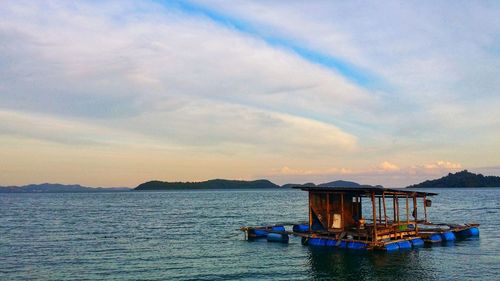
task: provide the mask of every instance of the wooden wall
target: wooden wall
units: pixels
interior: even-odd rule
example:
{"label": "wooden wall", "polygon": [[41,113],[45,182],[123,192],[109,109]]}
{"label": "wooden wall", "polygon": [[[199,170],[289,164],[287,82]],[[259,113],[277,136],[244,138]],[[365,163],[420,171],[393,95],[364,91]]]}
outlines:
{"label": "wooden wall", "polygon": [[310,226],[315,218],[320,222],[324,230],[337,230],[333,227],[335,214],[340,215],[341,219],[340,229],[353,227],[355,225],[355,221],[353,217],[353,194],[344,193],[310,192],[310,211],[314,212],[311,216]]}

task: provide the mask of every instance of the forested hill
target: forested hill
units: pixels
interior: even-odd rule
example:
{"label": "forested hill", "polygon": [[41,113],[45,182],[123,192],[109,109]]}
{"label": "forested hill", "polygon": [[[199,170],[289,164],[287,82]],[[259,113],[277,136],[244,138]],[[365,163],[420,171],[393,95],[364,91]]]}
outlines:
{"label": "forested hill", "polygon": [[474,174],[465,170],[453,174],[449,173],[448,175],[438,179],[432,180],[428,180],[418,184],[408,186],[408,188],[431,188],[435,187],[444,188],[469,187],[500,187],[500,177],[496,176],[485,176],[481,174]]}
{"label": "forested hill", "polygon": [[173,182],[155,181],[151,181],[141,184],[134,189],[138,191],[163,190],[202,189],[244,189],[267,188],[278,188],[279,186],[267,180],[259,180],[249,181],[233,180],[216,179],[212,180],[198,182]]}

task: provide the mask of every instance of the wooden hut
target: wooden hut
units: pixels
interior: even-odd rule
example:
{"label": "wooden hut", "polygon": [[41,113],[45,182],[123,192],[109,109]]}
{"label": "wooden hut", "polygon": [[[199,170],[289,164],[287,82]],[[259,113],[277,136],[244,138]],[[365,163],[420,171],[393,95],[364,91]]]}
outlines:
{"label": "wooden hut", "polygon": [[[375,242],[390,239],[402,239],[419,235],[418,223],[427,223],[427,207],[431,204],[427,197],[437,195],[436,193],[409,191],[367,186],[360,187],[299,187],[309,193],[309,229],[316,234],[324,236],[331,236],[338,240],[349,236],[351,239]],[[417,204],[420,199],[421,204]]]}

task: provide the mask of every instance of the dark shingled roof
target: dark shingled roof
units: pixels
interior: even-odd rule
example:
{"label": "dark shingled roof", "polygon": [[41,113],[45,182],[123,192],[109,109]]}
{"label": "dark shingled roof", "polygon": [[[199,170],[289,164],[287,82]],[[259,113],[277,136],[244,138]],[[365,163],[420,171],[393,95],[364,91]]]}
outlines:
{"label": "dark shingled roof", "polygon": [[383,192],[393,193],[397,193],[402,195],[405,194],[411,195],[415,194],[420,197],[427,196],[433,196],[438,195],[437,193],[423,192],[404,189],[393,189],[380,187],[370,186],[363,185],[358,187],[325,187],[313,186],[309,187],[299,186],[292,188],[298,188],[305,191],[331,192],[341,192],[352,193],[360,195],[365,194],[369,194],[373,192],[377,195],[382,195]]}

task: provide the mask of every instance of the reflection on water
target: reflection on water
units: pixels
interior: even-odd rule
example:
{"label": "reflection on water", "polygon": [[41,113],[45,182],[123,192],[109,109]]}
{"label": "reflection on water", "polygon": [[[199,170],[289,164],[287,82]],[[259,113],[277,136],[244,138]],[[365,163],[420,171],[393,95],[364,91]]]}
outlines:
{"label": "reflection on water", "polygon": [[[311,270],[311,280],[395,280],[394,277],[397,276],[397,280],[414,280],[418,279],[427,280],[435,280],[436,278],[427,270],[422,266],[420,250],[387,253],[374,251],[356,251],[323,247],[309,247],[309,252],[308,259]],[[425,264],[430,261],[425,261]]]}

